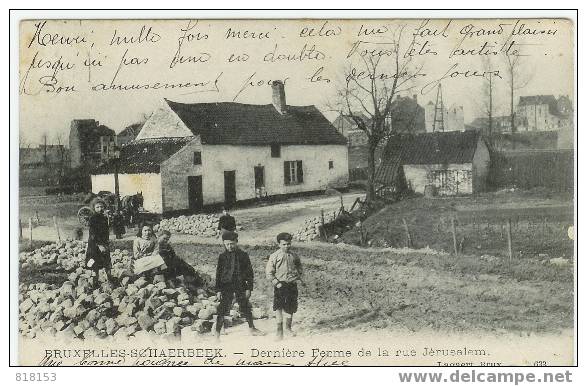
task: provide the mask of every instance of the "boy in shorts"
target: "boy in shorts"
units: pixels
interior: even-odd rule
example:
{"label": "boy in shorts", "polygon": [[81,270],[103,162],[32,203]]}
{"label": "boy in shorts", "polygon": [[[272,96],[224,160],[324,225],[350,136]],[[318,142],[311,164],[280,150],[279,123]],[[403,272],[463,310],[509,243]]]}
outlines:
{"label": "boy in shorts", "polygon": [[279,233],[277,237],[279,249],[270,256],[266,266],[266,276],[271,282],[274,288],[274,299],[273,308],[276,314],[277,328],[277,340],[283,339],[284,332],[283,319],[283,315],[285,312],[285,332],[292,337],[296,335],[292,328],[293,313],[297,312],[298,302],[298,296],[297,281],[301,281],[302,273],[302,267],[300,259],[296,254],[291,251],[291,247],[292,235],[288,233]]}

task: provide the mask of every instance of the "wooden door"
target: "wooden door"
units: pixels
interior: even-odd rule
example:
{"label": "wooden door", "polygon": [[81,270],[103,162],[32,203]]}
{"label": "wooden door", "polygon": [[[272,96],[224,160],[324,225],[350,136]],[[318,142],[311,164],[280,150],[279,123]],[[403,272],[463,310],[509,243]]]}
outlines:
{"label": "wooden door", "polygon": [[225,198],[225,205],[231,205],[236,202],[236,191],[235,170],[231,171],[224,171],[224,176]]}
{"label": "wooden door", "polygon": [[189,209],[195,211],[201,210],[203,207],[203,199],[202,180],[202,176],[188,176],[188,201]]}

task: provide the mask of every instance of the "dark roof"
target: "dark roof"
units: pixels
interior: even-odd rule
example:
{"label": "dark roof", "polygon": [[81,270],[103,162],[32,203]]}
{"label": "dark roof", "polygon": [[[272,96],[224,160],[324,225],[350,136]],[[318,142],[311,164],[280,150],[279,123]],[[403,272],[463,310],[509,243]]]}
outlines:
{"label": "dark roof", "polygon": [[555,115],[562,115],[558,108],[558,104],[556,98],[552,95],[535,95],[533,96],[521,96],[520,98],[519,105],[523,106],[530,105],[530,106],[535,105],[543,105],[545,104],[549,106],[549,110],[550,114]]}
{"label": "dark roof", "polygon": [[118,132],[118,136],[132,136],[133,138],[137,136],[141,129],[144,124],[145,123],[135,123],[128,126],[119,133]]}
{"label": "dark roof", "polygon": [[[143,139],[132,141],[121,147],[121,151],[119,163],[119,173],[159,173],[161,163],[169,158],[194,139],[194,137],[180,137],[178,138],[155,138]],[[111,160],[99,166],[94,170],[92,174],[109,174],[114,172],[115,161]]]}
{"label": "dark roof", "polygon": [[472,162],[477,147],[477,143],[480,135],[477,131],[454,131],[450,132],[425,133],[414,135],[398,135],[390,137],[386,146],[384,153],[384,159],[390,159],[400,155],[402,164],[443,164],[452,163],[459,164]]}
{"label": "dark roof", "polygon": [[374,180],[375,182],[384,183],[396,180],[399,170],[402,165],[400,161],[400,155],[396,154],[387,159],[382,162],[375,172]]}
{"label": "dark roof", "polygon": [[179,117],[194,135],[200,135],[203,144],[265,145],[272,144],[337,144],[346,145],[346,140],[334,127],[315,106],[287,106],[286,114],[280,114],[273,105],[253,105],[227,102],[213,103],[183,104],[166,100],[169,106]]}
{"label": "dark roof", "polygon": [[452,132],[425,133],[413,135],[397,135],[390,137],[383,154],[383,159],[376,171],[374,181],[386,184],[396,180],[402,165],[415,165],[458,164],[471,163],[475,153],[480,135],[477,131],[468,131],[462,132],[456,131]]}

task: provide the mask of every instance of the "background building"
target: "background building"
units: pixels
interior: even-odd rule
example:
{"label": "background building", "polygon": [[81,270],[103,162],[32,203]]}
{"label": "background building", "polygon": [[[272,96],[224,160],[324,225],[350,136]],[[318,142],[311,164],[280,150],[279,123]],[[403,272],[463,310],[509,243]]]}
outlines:
{"label": "background building", "polygon": [[99,122],[93,119],[73,119],[70,126],[69,141],[71,168],[78,168],[80,167],[90,169],[109,159],[113,154],[114,148],[116,145],[116,135],[114,131],[103,125],[100,125]]}
{"label": "background building", "polygon": [[[154,112],[144,125],[136,139],[122,147],[119,165],[120,194],[124,196],[143,192],[145,209],[158,213],[185,210],[197,211],[205,206],[217,204],[230,204],[260,197],[318,191],[331,187],[342,187],[348,185],[348,149],[346,140],[315,106],[287,106],[283,82],[273,82],[273,104],[255,105],[236,103],[207,103],[185,104],[165,100],[161,108]],[[112,161],[96,169],[92,176],[92,191],[113,190],[114,182],[113,172],[115,166]]]}

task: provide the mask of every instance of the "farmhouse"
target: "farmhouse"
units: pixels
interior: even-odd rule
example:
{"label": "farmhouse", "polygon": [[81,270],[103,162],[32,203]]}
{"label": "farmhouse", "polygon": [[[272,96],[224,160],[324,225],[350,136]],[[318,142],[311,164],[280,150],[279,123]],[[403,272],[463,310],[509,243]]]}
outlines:
{"label": "farmhouse", "polygon": [[[212,204],[230,204],[259,197],[317,191],[332,187],[342,187],[348,183],[348,151],[345,139],[330,123],[315,106],[286,106],[284,83],[277,81],[272,84],[273,104],[257,105],[234,103],[207,103],[185,104],[165,100],[161,108],[154,112],[144,125],[135,140],[122,147],[118,167],[121,196],[143,192],[145,209],[158,213],[190,209],[195,211]],[[109,161],[95,170],[92,176],[92,191],[97,192],[103,190],[114,191],[115,161]]]}
{"label": "farmhouse", "polygon": [[425,193],[426,187],[440,195],[453,195],[477,193],[484,190],[489,169],[489,152],[487,147],[477,131],[455,132],[440,132],[393,136],[389,139],[383,154],[383,161],[376,171],[375,180],[381,193],[407,188],[418,193]]}

